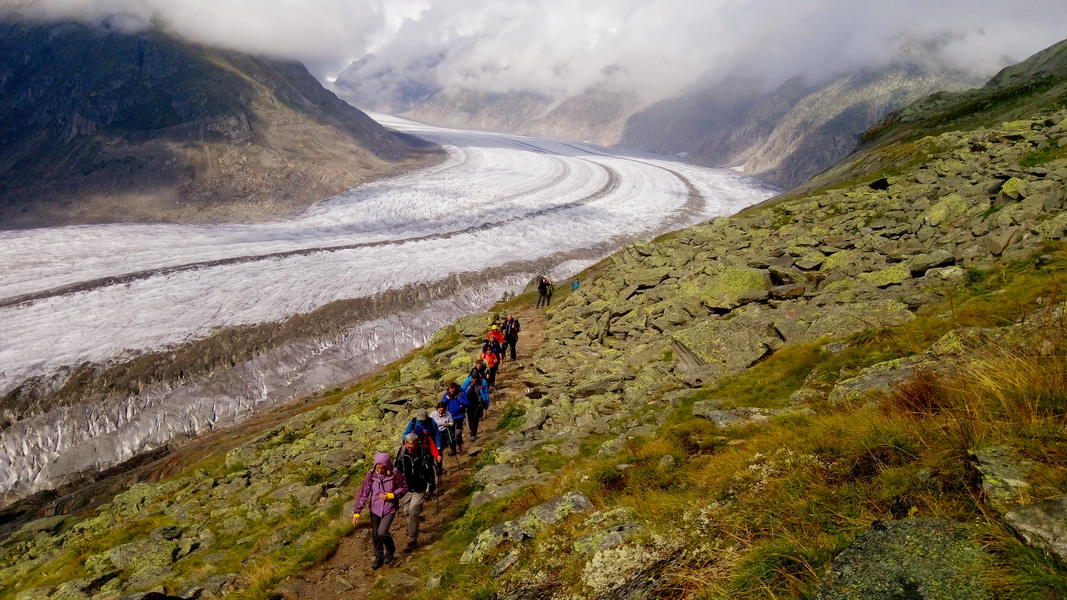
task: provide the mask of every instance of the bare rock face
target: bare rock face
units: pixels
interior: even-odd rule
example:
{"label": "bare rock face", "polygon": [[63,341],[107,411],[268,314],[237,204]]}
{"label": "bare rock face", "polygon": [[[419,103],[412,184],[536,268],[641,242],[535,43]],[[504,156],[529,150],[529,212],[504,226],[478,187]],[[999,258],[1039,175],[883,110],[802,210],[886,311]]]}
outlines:
{"label": "bare rock face", "polygon": [[185,221],[206,222],[270,218],[290,213],[341,192],[370,177],[393,170],[418,153],[415,142],[392,133],[323,88],[300,63],[276,61],[193,45],[156,31],[130,34],[70,23],[40,25],[0,22],[0,222],[4,228],[115,221]]}

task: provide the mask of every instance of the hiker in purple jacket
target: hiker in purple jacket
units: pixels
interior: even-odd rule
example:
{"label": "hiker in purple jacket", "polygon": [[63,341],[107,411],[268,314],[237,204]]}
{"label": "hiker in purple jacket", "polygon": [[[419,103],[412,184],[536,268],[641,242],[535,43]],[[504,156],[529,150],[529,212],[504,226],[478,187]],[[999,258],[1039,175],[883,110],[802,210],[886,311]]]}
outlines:
{"label": "hiker in purple jacket", "polygon": [[352,522],[355,527],[358,523],[362,507],[369,500],[370,519],[375,559],[372,565],[373,570],[393,561],[395,550],[395,545],[389,529],[398,510],[399,500],[408,490],[403,474],[395,468],[388,453],[380,452],[375,454],[374,467],[366,476],[357,496]]}

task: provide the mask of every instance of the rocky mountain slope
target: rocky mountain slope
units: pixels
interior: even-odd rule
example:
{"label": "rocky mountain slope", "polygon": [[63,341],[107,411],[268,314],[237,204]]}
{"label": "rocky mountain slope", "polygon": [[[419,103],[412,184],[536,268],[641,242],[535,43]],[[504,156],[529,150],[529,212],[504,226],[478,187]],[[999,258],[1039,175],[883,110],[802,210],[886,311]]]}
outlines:
{"label": "rocky mountain slope", "polygon": [[107,221],[190,221],[255,220],[287,214],[426,156],[422,143],[389,132],[321,87],[302,65],[231,53],[189,44],[155,30],[135,35],[72,23],[50,24],[0,23],[0,223],[6,228]]}
{"label": "rocky mountain slope", "polygon": [[635,114],[627,122],[617,145],[654,152],[683,155],[687,161],[705,165],[730,165],[784,187],[793,187],[852,153],[861,134],[887,114],[935,92],[966,89],[981,83],[975,77],[902,61],[879,69],[864,69],[815,85],[794,77],[773,90],[766,90],[756,82],[734,77],[712,87],[698,87],[672,99],[662,101]]}
{"label": "rocky mountain slope", "polygon": [[[635,244],[582,274],[578,291],[561,290],[547,311],[542,344],[524,364],[525,397],[500,406],[503,440],[481,451],[469,486],[450,499],[451,527],[420,559],[381,571],[349,570],[372,581],[372,598],[647,598],[658,597],[872,599],[1061,598],[1067,595],[1067,440],[1067,396],[1064,329],[1067,237],[1067,96],[1057,92],[1067,71],[1043,71],[1047,80],[1026,97],[994,95],[964,128],[931,118],[927,126],[946,129],[920,138],[883,129],[884,140],[825,174],[818,186],[695,228]],[[443,329],[428,344],[374,379],[328,395],[328,402],[246,441],[236,440],[178,476],[132,487],[101,507],[77,515],[9,514],[11,534],[0,545],[0,598],[134,598],[150,589],[203,599],[233,593],[255,598],[288,594],[283,578],[327,557],[350,529],[347,497],[374,450],[388,449],[413,408],[430,404],[446,382],[462,377],[491,315],[479,315]],[[339,597],[356,588],[339,578],[330,583]],[[965,119],[961,107],[941,106],[943,114]]]}

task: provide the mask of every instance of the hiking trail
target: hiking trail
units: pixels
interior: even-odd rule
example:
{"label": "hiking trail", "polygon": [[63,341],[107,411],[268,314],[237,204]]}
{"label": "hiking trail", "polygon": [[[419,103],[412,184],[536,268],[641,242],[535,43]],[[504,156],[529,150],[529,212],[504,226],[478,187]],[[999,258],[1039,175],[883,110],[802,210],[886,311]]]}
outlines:
{"label": "hiking trail", "polygon": [[[385,584],[389,589],[411,593],[421,587],[425,569],[420,567],[420,559],[434,551],[434,543],[441,538],[456,505],[466,501],[459,493],[470,488],[465,483],[473,474],[472,467],[484,449],[494,446],[504,435],[497,428],[500,416],[506,407],[523,396],[525,389],[519,376],[541,344],[545,318],[542,309],[528,307],[511,311],[522,325],[516,361],[508,361],[498,374],[490,410],[482,419],[477,443],[467,442],[464,452],[457,456],[450,456],[444,451],[443,495],[428,500],[424,506],[418,548],[411,553],[403,552],[407,519],[403,513],[398,515],[391,530],[397,549],[394,561],[378,570],[370,569],[373,558],[369,522],[365,516],[357,528],[342,540],[335,553],[326,560],[282,581],[274,591],[286,600],[351,600],[367,598],[380,579],[386,579]],[[359,477],[351,483],[350,496],[354,494],[363,478]],[[398,448],[401,430],[397,430],[396,435]]]}

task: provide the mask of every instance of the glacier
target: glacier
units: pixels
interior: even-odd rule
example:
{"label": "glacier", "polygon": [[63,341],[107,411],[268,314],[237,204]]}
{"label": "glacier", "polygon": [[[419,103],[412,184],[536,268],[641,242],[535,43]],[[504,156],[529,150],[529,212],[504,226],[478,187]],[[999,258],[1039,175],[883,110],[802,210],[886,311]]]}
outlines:
{"label": "glacier", "polygon": [[506,291],[518,291],[538,273],[562,279],[631,242],[739,211],[778,192],[772,187],[729,170],[695,167],[669,158],[528,137],[434,127],[376,114],[385,126],[441,144],[448,157],[435,166],[372,182],[312,207],[298,216],[269,223],[210,225],[89,225],[0,232],[0,395],[11,393],[30,377],[54,377],[58,386],[76,364],[106,364],[200,340],[224,327],[279,322],[333,303],[398,295],[411,298],[389,314],[374,313],[325,338],[292,340],[203,380],[153,383],[140,390],[118,393],[98,403],[59,407],[21,419],[0,432],[0,500],[6,502],[68,482],[77,473],[107,467],[174,440],[235,424],[255,412],[349,380],[398,357],[427,340],[434,330],[457,318],[486,309]]}

